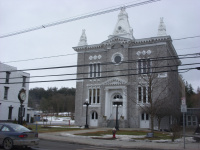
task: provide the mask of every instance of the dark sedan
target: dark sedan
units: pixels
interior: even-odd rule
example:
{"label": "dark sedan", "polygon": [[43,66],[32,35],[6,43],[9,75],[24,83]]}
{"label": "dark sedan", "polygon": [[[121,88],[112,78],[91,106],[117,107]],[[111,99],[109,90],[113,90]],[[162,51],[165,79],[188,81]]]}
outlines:
{"label": "dark sedan", "polygon": [[4,149],[8,150],[12,149],[13,146],[26,146],[24,147],[37,145],[39,144],[38,133],[32,131],[23,126],[17,124],[9,123],[0,123],[0,146],[1,144],[4,148]]}

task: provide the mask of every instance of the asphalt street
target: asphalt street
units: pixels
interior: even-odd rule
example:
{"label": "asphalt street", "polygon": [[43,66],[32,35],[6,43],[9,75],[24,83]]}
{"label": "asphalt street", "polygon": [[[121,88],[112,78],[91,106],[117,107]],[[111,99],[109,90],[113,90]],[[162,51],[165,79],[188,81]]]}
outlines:
{"label": "asphalt street", "polygon": [[[95,146],[80,144],[76,144],[67,142],[59,141],[40,140],[40,142],[38,146],[34,147],[23,148],[23,149],[20,147],[16,147],[11,150],[57,150],[55,149],[60,150],[130,150],[132,149],[120,148],[104,147],[105,146],[99,147],[101,146]],[[3,147],[0,147],[0,150],[4,150]]]}

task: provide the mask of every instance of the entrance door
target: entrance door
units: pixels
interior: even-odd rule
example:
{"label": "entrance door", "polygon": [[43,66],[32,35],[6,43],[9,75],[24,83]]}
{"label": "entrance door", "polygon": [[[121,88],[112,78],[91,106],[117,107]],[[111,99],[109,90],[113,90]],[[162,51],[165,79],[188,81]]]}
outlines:
{"label": "entrance door", "polygon": [[141,115],[140,124],[140,128],[149,128],[149,114],[145,113],[142,113]]}
{"label": "entrance door", "polygon": [[90,119],[91,117],[90,122],[90,126],[98,126],[98,113],[94,111],[95,112],[92,112],[91,116]]}

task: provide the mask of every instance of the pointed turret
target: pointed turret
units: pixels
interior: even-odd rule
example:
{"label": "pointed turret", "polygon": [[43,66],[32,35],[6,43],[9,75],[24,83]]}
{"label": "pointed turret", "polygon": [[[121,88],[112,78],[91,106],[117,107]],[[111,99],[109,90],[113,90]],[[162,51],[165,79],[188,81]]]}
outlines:
{"label": "pointed turret", "polygon": [[160,24],[159,24],[157,36],[166,36],[167,35],[166,32],[166,27],[163,21],[163,17],[161,17],[160,20]]}
{"label": "pointed turret", "polygon": [[80,40],[78,44],[78,46],[82,46],[87,45],[87,38],[85,33],[85,29],[82,30],[82,36],[81,34]]}
{"label": "pointed turret", "polygon": [[128,15],[127,12],[126,12],[124,7],[122,7],[120,12],[118,16],[118,20],[114,30],[113,34],[108,37],[109,39],[115,36],[123,37],[125,38],[134,39],[133,34],[133,30],[130,26],[128,19]]}

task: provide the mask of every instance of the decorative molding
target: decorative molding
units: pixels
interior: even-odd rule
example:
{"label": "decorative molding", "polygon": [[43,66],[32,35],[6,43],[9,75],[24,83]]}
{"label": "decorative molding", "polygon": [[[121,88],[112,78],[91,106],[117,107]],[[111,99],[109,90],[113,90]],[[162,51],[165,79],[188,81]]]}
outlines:
{"label": "decorative molding", "polygon": [[85,29],[83,29],[82,32],[82,34],[79,41],[78,46],[82,46],[87,45],[87,38],[85,33]]}
{"label": "decorative molding", "polygon": [[127,83],[126,81],[119,78],[112,78],[110,79],[109,79],[106,81],[101,84],[103,85],[123,85]]}
{"label": "decorative molding", "polygon": [[139,51],[136,53],[138,56],[143,55],[147,55],[145,54],[150,55],[151,54],[151,50],[146,50],[148,51],[142,50],[144,51]]}
{"label": "decorative molding", "polygon": [[98,57],[97,55],[91,56],[89,56],[89,60],[95,60],[103,58],[102,57],[99,53]]}
{"label": "decorative molding", "polygon": [[133,34],[133,30],[130,26],[128,18],[128,15],[126,11],[125,12],[125,7],[122,7],[120,12],[118,16],[118,20],[114,30],[113,34],[108,37],[109,39],[113,37],[114,36],[123,37],[131,39],[134,39]]}
{"label": "decorative molding", "polygon": [[163,21],[163,17],[161,17],[160,20],[160,24],[159,24],[157,36],[166,36],[167,35],[166,32],[166,27]]}

